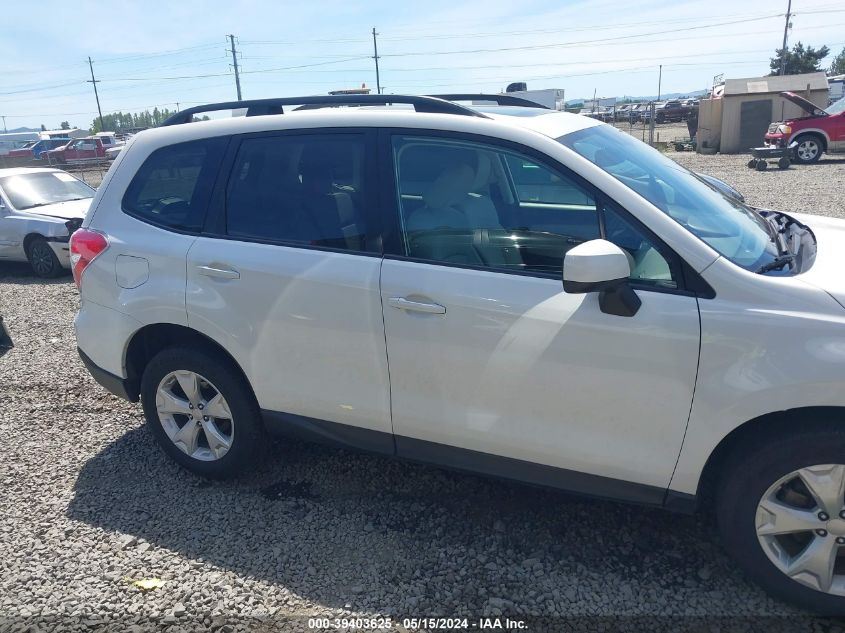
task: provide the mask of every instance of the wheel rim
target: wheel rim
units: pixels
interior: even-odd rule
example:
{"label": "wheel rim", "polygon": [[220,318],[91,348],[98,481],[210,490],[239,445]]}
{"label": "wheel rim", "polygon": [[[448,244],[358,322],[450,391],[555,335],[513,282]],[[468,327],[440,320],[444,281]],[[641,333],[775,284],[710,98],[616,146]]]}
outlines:
{"label": "wheel rim", "polygon": [[168,374],[161,380],[156,393],[156,408],[160,422],[167,436],[178,448],[191,457],[203,461],[215,461],[224,457],[231,448],[234,437],[234,423],[228,404],[220,391],[206,378],[192,371],[178,370]]}
{"label": "wheel rim", "polygon": [[758,504],[755,527],[760,544],[770,561],[783,573],[795,581],[812,589],[837,596],[845,596],[845,464],[824,464],[811,466],[794,471],[780,479],[767,490]]}
{"label": "wheel rim", "polygon": [[820,150],[817,142],[812,140],[805,140],[798,145],[797,152],[799,157],[803,160],[811,160],[815,158]]}
{"label": "wheel rim", "polygon": [[31,249],[30,254],[31,265],[36,272],[41,275],[48,274],[51,272],[53,266],[51,257],[52,253],[49,250],[49,246],[37,242]]}

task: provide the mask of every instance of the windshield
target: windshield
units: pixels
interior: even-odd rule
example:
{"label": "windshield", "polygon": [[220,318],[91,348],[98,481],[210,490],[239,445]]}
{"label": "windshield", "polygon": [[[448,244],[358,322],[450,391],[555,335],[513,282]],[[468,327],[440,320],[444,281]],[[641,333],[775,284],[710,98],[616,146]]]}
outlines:
{"label": "windshield", "polygon": [[0,188],[6,195],[13,208],[23,210],[56,203],[93,197],[95,192],[92,188],[69,174],[62,172],[35,172],[4,177],[0,179]]}
{"label": "windshield", "polygon": [[827,107],[824,111],[830,115],[835,115],[840,113],[845,112],[845,96]]}
{"label": "windshield", "polygon": [[772,236],[772,228],[762,216],[742,203],[726,196],[712,186],[659,152],[624,132],[610,126],[596,126],[571,133],[556,140],[592,162],[650,202],[725,257],[744,268],[755,271],[770,263],[779,256],[779,248]]}

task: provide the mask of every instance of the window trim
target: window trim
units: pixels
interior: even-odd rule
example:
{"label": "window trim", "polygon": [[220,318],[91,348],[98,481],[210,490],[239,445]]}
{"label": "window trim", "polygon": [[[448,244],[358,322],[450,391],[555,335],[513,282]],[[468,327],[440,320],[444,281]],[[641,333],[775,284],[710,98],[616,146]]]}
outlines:
{"label": "window trim", "polygon": [[[201,233],[203,237],[239,242],[264,244],[282,247],[375,257],[383,257],[381,234],[382,215],[377,203],[377,194],[379,182],[377,162],[370,158],[376,153],[376,129],[369,127],[335,127],[333,128],[299,128],[263,131],[232,135],[229,145],[221,162],[220,170],[210,197],[209,210]],[[344,248],[309,244],[296,241],[232,235],[227,234],[227,212],[226,203],[227,193],[237,157],[244,141],[256,138],[315,136],[325,136],[338,134],[360,136],[364,143],[364,172],[365,194],[362,212],[366,225],[365,239],[367,244],[374,248],[367,250],[352,250]]]}
{"label": "window trim", "polygon": [[[126,198],[138,175],[147,163],[158,151],[190,143],[207,142],[213,145],[217,142],[218,146],[212,148],[209,155],[216,165],[210,165],[208,177],[212,188],[216,187],[216,183],[219,179],[220,170],[230,140],[228,136],[207,137],[160,146],[148,154],[136,171],[123,193],[120,202],[121,211],[126,215],[151,226],[174,233],[182,235],[200,235],[211,212],[211,205],[213,194],[205,193],[201,201],[204,208],[198,212],[200,214],[198,228],[185,228],[175,227],[162,222],[157,222],[153,219],[143,215],[126,207]],[[196,186],[200,186],[200,177]]]}
{"label": "window trim", "polygon": [[[385,259],[504,274],[558,280],[562,279],[562,271],[556,274],[471,264],[462,264],[417,258],[405,255],[402,246],[398,185],[393,162],[393,137],[403,136],[461,141],[486,145],[492,150],[513,152],[524,155],[561,174],[589,192],[596,201],[600,235],[605,236],[605,205],[610,203],[618,214],[653,242],[654,246],[667,261],[678,284],[678,288],[667,288],[630,280],[630,285],[637,290],[710,298],[715,297],[715,292],[697,292],[691,288],[707,286],[706,282],[664,241],[636,218],[620,203],[581,176],[550,156],[531,147],[504,139],[477,134],[444,130],[384,127],[379,129],[379,173],[384,232],[383,237]],[[693,274],[700,279],[689,279]]]}

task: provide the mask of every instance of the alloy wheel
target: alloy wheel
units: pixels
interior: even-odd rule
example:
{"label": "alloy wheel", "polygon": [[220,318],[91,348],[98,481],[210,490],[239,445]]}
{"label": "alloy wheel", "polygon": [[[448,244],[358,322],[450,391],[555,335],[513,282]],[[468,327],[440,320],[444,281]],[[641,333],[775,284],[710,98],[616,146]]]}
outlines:
{"label": "alloy wheel", "polygon": [[221,459],[228,453],[234,439],[234,421],[227,402],[218,389],[208,380],[195,372],[184,370],[169,372],[160,382],[156,392],[156,408],[160,422],[168,438],[181,450],[192,458],[202,461],[213,461]]}
{"label": "alloy wheel", "polygon": [[37,242],[32,247],[30,251],[30,259],[31,265],[37,274],[44,276],[49,275],[53,269],[53,256],[52,252],[47,244],[42,242]]}
{"label": "alloy wheel", "polygon": [[781,478],[768,489],[758,503],[755,526],[759,542],[769,560],[783,573],[793,580],[812,589],[837,596],[845,596],[845,464],[823,464],[810,466],[794,471]]}
{"label": "alloy wheel", "polygon": [[800,142],[796,150],[799,157],[802,161],[811,161],[818,155],[820,148],[818,142],[812,139],[808,139]]}

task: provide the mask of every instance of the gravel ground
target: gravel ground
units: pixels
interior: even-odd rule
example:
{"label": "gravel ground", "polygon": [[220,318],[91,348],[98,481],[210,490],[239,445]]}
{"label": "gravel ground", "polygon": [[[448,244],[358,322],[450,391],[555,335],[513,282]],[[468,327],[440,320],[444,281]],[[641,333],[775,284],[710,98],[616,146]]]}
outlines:
{"label": "gravel ground", "polygon": [[[390,459],[297,443],[277,443],[269,460],[253,474],[231,483],[208,483],[182,471],[163,455],[143,426],[140,407],[114,398],[93,382],[76,355],[72,324],[78,296],[69,277],[47,282],[33,278],[22,265],[0,265],[0,307],[16,346],[0,358],[0,434],[3,444],[0,496],[0,630],[268,630],[307,630],[307,616],[380,615],[395,618],[431,615],[476,617],[481,615],[546,616],[546,630],[634,627],[644,630],[695,628],[721,621],[723,629],[745,615],[769,629],[799,612],[773,600],[744,578],[722,551],[708,516],[678,516],[659,510],[591,500]],[[841,216],[845,161],[829,159],[816,166],[761,173],[746,169],[743,157],[671,153],[679,162],[728,180],[757,204]],[[131,582],[159,578],[162,586],[144,591]],[[611,616],[619,619],[561,621],[560,617]]]}

